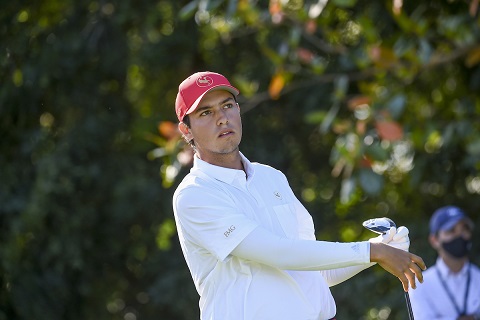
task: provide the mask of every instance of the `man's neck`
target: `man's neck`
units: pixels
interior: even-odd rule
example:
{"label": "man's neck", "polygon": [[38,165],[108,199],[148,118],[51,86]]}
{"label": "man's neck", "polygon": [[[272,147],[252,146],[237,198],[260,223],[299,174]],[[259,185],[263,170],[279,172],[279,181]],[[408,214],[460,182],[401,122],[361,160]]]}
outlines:
{"label": "man's neck", "polygon": [[442,259],[452,273],[456,273],[460,272],[465,264],[468,260],[468,258],[467,257],[459,259],[457,258],[453,258],[445,254],[442,257]]}
{"label": "man's neck", "polygon": [[197,156],[204,161],[217,166],[233,169],[241,170],[245,171],[240,153],[237,149],[238,151],[226,154],[213,154],[203,155],[197,152]]}

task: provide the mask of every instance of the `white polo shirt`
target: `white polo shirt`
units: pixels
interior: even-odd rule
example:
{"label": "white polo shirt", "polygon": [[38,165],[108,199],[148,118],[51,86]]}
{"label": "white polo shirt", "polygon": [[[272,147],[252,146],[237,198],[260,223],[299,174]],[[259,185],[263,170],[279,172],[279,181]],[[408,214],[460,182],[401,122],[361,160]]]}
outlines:
{"label": "white polo shirt", "polygon": [[[278,236],[292,239],[315,240],[313,220],[310,215],[293,193],[283,173],[266,165],[251,163],[241,154],[246,172],[215,166],[194,157],[194,166],[178,187],[173,198],[174,213],[181,247],[200,298],[201,320],[322,320],[332,318],[336,312],[335,303],[327,284],[320,271],[287,271],[229,255],[243,239],[259,225]],[[368,244],[359,243],[362,248],[361,252],[344,258],[369,262],[369,247],[364,250]]]}
{"label": "white polo shirt", "polygon": [[[467,287],[468,272],[470,272],[470,282],[468,294],[466,302],[466,314],[480,316],[480,269],[474,264],[468,263],[457,273],[452,273],[448,267],[442,259],[438,258],[435,265],[423,272],[424,283],[417,283],[417,289],[410,291],[410,297],[413,313],[416,320],[455,320],[459,315],[455,305],[462,311],[465,304],[465,295]],[[449,290],[454,301],[452,301],[447,291],[448,291]],[[442,283],[442,279],[447,287],[447,290]],[[437,269],[441,276],[441,280],[438,276]]]}

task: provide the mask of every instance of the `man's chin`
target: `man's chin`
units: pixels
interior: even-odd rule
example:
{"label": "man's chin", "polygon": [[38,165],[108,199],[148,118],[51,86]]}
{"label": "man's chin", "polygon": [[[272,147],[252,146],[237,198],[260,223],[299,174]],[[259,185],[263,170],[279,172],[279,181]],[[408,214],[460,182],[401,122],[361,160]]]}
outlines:
{"label": "man's chin", "polygon": [[239,152],[239,148],[237,145],[236,147],[226,148],[219,151],[216,153],[226,155],[234,153]]}

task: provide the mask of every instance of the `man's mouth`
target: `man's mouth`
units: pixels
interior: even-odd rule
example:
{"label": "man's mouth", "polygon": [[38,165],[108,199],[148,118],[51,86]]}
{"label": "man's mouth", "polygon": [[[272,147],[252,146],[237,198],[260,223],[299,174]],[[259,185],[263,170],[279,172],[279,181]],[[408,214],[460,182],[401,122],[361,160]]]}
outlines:
{"label": "man's mouth", "polygon": [[223,131],[225,132],[221,132],[219,136],[220,137],[226,136],[234,133],[232,132],[234,131]]}

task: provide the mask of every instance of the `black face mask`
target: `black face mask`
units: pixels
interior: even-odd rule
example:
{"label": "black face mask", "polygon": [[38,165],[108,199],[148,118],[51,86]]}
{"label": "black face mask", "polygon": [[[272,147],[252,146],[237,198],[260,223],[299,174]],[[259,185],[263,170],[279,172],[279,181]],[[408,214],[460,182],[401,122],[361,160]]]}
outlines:
{"label": "black face mask", "polygon": [[472,242],[470,240],[466,240],[462,237],[460,236],[448,242],[443,242],[442,244],[442,248],[448,253],[452,256],[456,258],[462,258],[467,256],[472,246]]}

